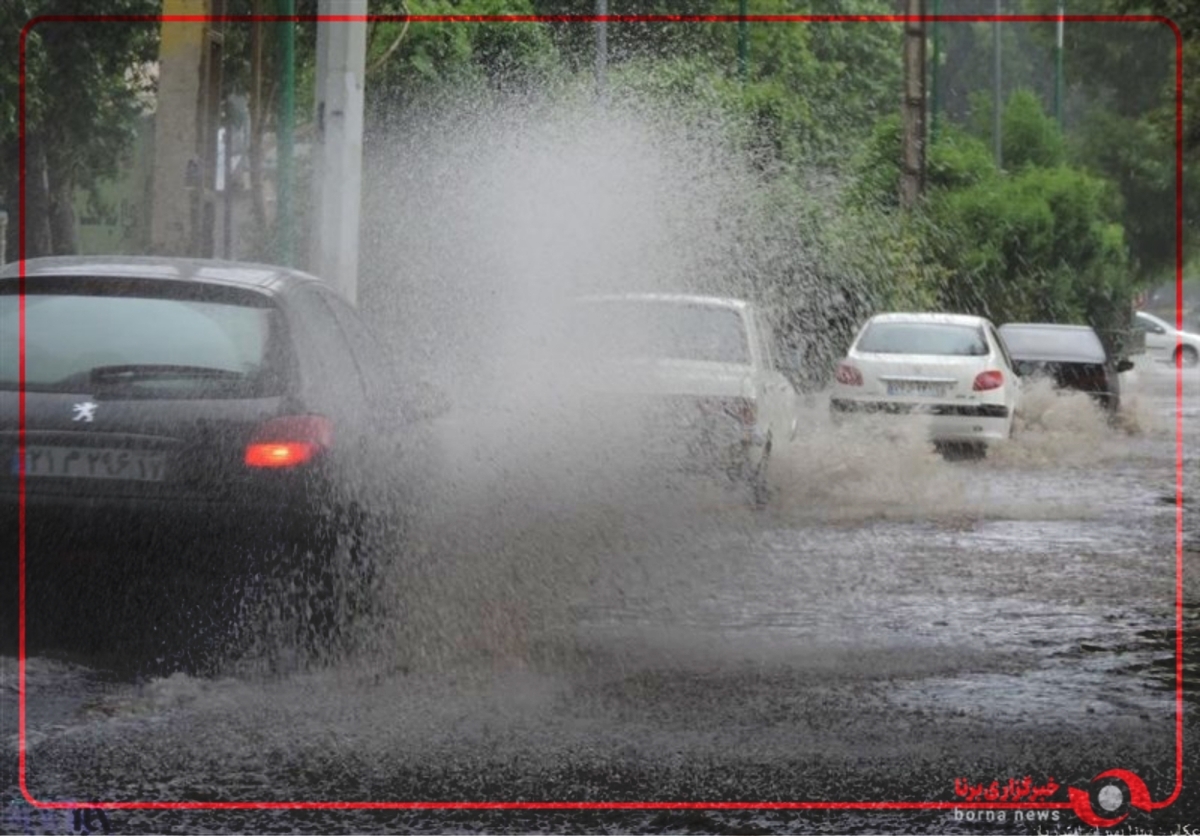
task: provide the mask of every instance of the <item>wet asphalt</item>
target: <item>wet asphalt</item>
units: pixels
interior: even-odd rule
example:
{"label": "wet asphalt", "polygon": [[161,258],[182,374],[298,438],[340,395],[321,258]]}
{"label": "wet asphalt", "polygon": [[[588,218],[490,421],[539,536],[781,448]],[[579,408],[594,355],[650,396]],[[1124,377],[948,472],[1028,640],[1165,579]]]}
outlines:
{"label": "wet asphalt", "polygon": [[[1071,832],[1085,823],[1066,805],[1072,788],[1089,791],[1097,813],[1104,783],[1121,790],[1119,831],[1175,832],[1200,819],[1200,796],[1186,784],[1174,804],[1154,811],[1131,802],[1130,784],[1092,780],[1105,770],[1125,769],[1145,784],[1152,805],[1173,795],[1179,755],[1186,771],[1196,768],[1194,612],[1200,603],[1200,528],[1192,497],[1200,486],[1200,388],[1188,373],[1181,414],[1185,507],[1176,507],[1176,378],[1172,369],[1143,365],[1119,426],[1110,426],[1085,399],[1032,390],[1016,440],[981,461],[944,461],[919,437],[886,427],[833,428],[816,398],[804,433],[776,459],[771,507],[755,513],[722,488],[579,476],[597,457],[534,463],[502,433],[448,442],[443,484],[397,557],[384,593],[383,616],[333,659],[307,668],[280,651],[200,673],[123,660],[120,648],[38,647],[27,661],[27,787],[38,800],[253,802],[435,802],[446,809],[114,810],[79,821],[83,830],[121,832]],[[74,814],[29,807],[17,786],[17,659],[0,656],[0,832],[70,832]],[[1026,778],[1061,809],[968,807],[970,787],[1020,787]],[[1182,554],[1184,700],[1176,697],[1176,569]],[[452,809],[459,802],[601,805],[595,809]],[[940,810],[854,808],[886,802],[942,803]],[[603,809],[641,801],[664,809]],[[813,809],[762,809],[799,801]]]}

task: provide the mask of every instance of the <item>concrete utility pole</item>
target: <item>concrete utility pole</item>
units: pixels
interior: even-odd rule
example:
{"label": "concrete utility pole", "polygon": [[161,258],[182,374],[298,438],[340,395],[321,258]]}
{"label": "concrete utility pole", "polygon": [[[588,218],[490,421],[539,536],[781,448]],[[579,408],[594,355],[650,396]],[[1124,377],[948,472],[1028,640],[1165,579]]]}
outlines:
{"label": "concrete utility pole", "polygon": [[[280,82],[276,127],[276,246],[276,257],[279,263],[289,266],[295,265],[295,216],[293,196],[295,97],[295,20],[283,19],[276,24],[276,45]],[[295,16],[295,0],[277,0],[276,8],[280,18]]]}
{"label": "concrete utility pole", "polygon": [[317,32],[315,169],[313,182],[311,271],[328,282],[352,302],[356,302],[361,188],[363,117],[363,82],[365,69],[367,0],[319,0],[318,14],[364,16],[363,20],[352,22],[319,22]]}
{"label": "concrete utility pole", "polygon": [[[154,129],[154,155],[151,222],[151,247],[155,252],[170,255],[199,255],[204,189],[214,184],[206,176],[210,171],[211,154],[206,128],[213,102],[211,80],[213,66],[209,25],[202,22],[162,22],[159,55],[159,74]],[[163,16],[213,14],[212,0],[163,0]],[[215,129],[210,142],[215,147]]]}
{"label": "concrete utility pole", "polygon": [[906,0],[906,21],[904,27],[904,48],[903,63],[904,75],[902,159],[902,167],[900,189],[900,203],[903,208],[908,209],[915,206],[924,187],[925,161],[925,111],[926,107],[925,82],[925,22],[921,19],[924,14],[924,0]]}

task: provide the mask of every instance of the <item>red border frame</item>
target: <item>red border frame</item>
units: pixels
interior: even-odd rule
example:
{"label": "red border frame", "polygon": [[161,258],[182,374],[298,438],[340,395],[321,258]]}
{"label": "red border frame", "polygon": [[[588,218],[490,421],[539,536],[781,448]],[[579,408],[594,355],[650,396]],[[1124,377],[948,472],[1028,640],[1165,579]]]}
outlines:
{"label": "red border frame", "polygon": [[[39,809],[69,809],[85,806],[95,809],[243,810],[295,809],[394,810],[436,809],[619,810],[949,810],[1005,810],[1074,809],[1072,802],[1021,803],[955,802],[490,802],[101,802],[39,801],[27,788],[26,693],[26,581],[25,411],[26,147],[26,43],[33,26],[49,22],[99,23],[104,22],[381,22],[452,23],[604,22],[839,23],[862,22],[1158,22],[1170,27],[1176,38],[1175,106],[1176,276],[1176,328],[1182,328],[1183,258],[1183,42],[1181,30],[1170,17],[1151,15],[745,15],[357,15],[78,15],[36,16],[23,26],[19,41],[19,400],[18,407],[19,499],[19,726],[18,783],[25,800]],[[1162,809],[1174,803],[1181,795],[1183,775],[1183,507],[1182,364],[1176,357],[1176,688],[1176,731],[1175,786],[1170,796],[1160,802],[1148,801],[1145,810]]]}

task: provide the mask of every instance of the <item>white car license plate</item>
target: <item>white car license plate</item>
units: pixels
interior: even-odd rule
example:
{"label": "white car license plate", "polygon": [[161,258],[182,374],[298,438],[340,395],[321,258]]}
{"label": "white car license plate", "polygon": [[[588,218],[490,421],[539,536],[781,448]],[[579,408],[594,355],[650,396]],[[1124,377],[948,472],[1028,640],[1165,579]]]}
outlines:
{"label": "white car license plate", "polygon": [[[26,446],[26,475],[32,477],[116,479],[138,481],[163,481],[166,468],[166,452],[81,447]],[[19,466],[19,453],[15,453],[12,460],[12,473],[17,475]]]}
{"label": "white car license plate", "polygon": [[907,396],[936,397],[944,395],[948,388],[947,384],[916,381],[888,381],[887,386],[887,395],[892,396]]}

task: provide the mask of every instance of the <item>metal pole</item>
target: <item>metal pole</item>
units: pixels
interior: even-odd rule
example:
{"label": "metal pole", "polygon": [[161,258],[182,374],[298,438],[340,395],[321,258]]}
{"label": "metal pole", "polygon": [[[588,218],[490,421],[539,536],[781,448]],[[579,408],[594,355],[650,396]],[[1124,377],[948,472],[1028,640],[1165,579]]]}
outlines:
{"label": "metal pole", "polygon": [[930,145],[937,143],[939,122],[939,91],[938,76],[940,61],[940,38],[939,23],[937,17],[940,13],[940,0],[933,0],[932,41],[932,57],[930,87]]}
{"label": "metal pole", "polygon": [[[281,88],[277,121],[277,252],[279,263],[290,266],[294,265],[294,244],[293,177],[295,92],[294,49],[295,20],[285,20],[277,23],[278,53],[281,71]],[[295,14],[295,0],[278,0],[277,9],[280,16],[289,17]]]}
{"label": "metal pole", "polygon": [[1057,10],[1055,61],[1055,115],[1061,132],[1063,128],[1063,81],[1064,25],[1064,5],[1063,0],[1058,0]]}
{"label": "metal pole", "polygon": [[[594,25],[595,45],[595,81],[597,97],[603,104],[607,99],[607,22],[602,19],[596,21]],[[607,15],[607,0],[595,0],[595,15],[601,19]]]}
{"label": "metal pole", "polygon": [[[231,259],[233,254],[232,239],[232,146],[232,106],[226,91],[222,60],[220,72],[219,100],[224,110],[222,122],[221,135],[222,140],[218,155],[219,175],[222,186],[222,253],[224,258]],[[230,27],[227,22],[221,24],[222,46],[225,42]]]}
{"label": "metal pole", "polygon": [[993,80],[993,130],[994,152],[997,168],[1003,168],[1003,162],[1001,138],[1002,128],[1002,87],[1001,78],[1002,66],[1000,24],[999,17],[1001,13],[1001,0],[995,0],[995,18],[993,22],[993,45],[994,57]]}
{"label": "metal pole", "polygon": [[748,10],[748,0],[739,0],[738,47],[738,74],[741,81],[745,82],[748,69],[748,24],[747,20]]}

